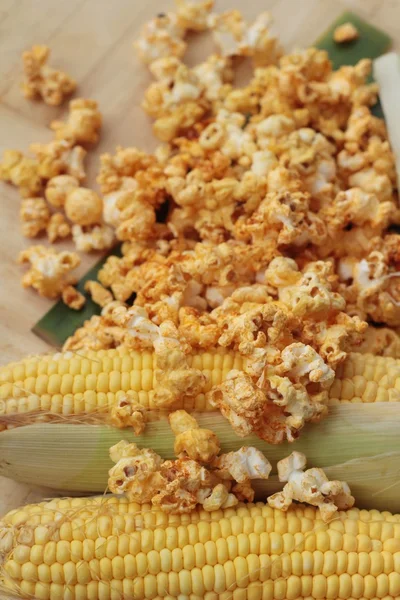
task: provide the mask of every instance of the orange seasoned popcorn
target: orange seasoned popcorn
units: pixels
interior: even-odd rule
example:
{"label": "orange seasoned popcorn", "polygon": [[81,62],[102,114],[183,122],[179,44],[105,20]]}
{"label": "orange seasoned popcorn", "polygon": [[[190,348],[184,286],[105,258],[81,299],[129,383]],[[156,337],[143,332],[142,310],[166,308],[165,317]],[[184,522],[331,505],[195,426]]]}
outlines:
{"label": "orange seasoned popcorn", "polygon": [[38,246],[33,246],[26,250],[21,252],[18,258],[19,264],[29,264],[29,269],[22,278],[22,283],[23,287],[32,287],[42,296],[49,298],[57,298],[74,280],[70,273],[74,269],[80,264],[80,259],[78,255],[74,253],[65,251],[58,253],[52,247]]}
{"label": "orange seasoned popcorn", "polygon": [[69,237],[71,234],[71,228],[69,224],[62,213],[53,213],[50,218],[46,228],[48,238],[50,243],[53,243],[59,239],[63,239]]}
{"label": "orange seasoned popcorn", "polygon": [[44,199],[40,198],[28,198],[22,201],[20,212],[21,228],[24,236],[30,238],[36,237],[47,228],[50,218],[50,213],[47,205]]}
{"label": "orange seasoned popcorn", "polygon": [[69,285],[63,289],[61,297],[64,303],[70,308],[74,310],[80,310],[84,305],[86,301],[85,297],[73,286]]}
{"label": "orange seasoned popcorn", "polygon": [[336,28],[334,32],[333,37],[334,41],[340,44],[348,42],[353,41],[359,37],[359,33],[356,27],[350,22],[346,22]]}
{"label": "orange seasoned popcorn", "polygon": [[23,198],[34,196],[40,192],[42,185],[41,178],[39,174],[39,165],[36,160],[25,157],[21,152],[14,150],[6,150],[3,156],[3,160],[0,164],[0,179],[10,183],[19,188],[19,192]]}
{"label": "orange seasoned popcorn", "polygon": [[53,121],[50,128],[55,131],[56,139],[71,142],[72,144],[83,143],[96,143],[99,138],[99,134],[102,124],[102,116],[98,109],[97,101],[81,98],[73,100],[69,103],[69,113],[67,121]]}
{"label": "orange seasoned popcorn", "polygon": [[65,211],[67,216],[72,222],[82,226],[95,224],[100,222],[101,220],[103,206],[100,198],[93,190],[86,188],[79,187],[70,189],[66,195],[65,202]]}
{"label": "orange seasoned popcorn", "polygon": [[56,140],[46,144],[31,144],[30,149],[35,155],[39,163],[38,172],[41,178],[48,180],[64,173],[81,181],[85,178],[85,172],[83,162],[87,152],[80,146],[73,146],[71,141],[61,140]]}
{"label": "orange seasoned popcorn", "polygon": [[67,195],[74,190],[79,187],[79,183],[78,179],[70,175],[59,175],[50,179],[47,184],[45,192],[46,199],[48,203],[57,208],[63,208],[66,202]]}
{"label": "orange seasoned popcorn", "polygon": [[95,281],[87,281],[85,284],[85,289],[90,295],[93,301],[94,302],[103,308],[113,301],[113,297],[110,291],[106,289],[99,283]]}
{"label": "orange seasoned popcorn", "polygon": [[68,75],[47,65],[47,61],[50,54],[50,48],[44,45],[34,45],[31,50],[24,52],[22,56],[25,79],[22,85],[22,91],[25,97],[29,99],[33,99],[39,96],[43,99],[45,103],[51,106],[57,106],[61,104],[66,96],[70,95],[76,88],[76,82]]}

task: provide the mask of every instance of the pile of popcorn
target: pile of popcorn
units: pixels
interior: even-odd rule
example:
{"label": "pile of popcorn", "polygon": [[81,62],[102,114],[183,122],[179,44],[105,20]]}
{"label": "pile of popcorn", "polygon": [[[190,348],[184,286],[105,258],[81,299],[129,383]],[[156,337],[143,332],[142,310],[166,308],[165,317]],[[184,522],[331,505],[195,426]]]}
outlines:
{"label": "pile of popcorn", "polygon": [[[272,467],[270,462],[257,448],[244,446],[235,451],[220,455],[220,443],[215,433],[208,429],[200,428],[196,420],[183,409],[169,414],[170,425],[175,437],[174,449],[177,459],[164,461],[153,449],[139,449],[136,444],[121,441],[110,449],[110,458],[116,465],[109,470],[108,486],[111,492],[125,495],[131,501],[141,503],[149,502],[164,512],[175,514],[189,513],[199,505],[205,510],[210,512],[235,506],[241,501],[253,502],[255,494],[251,480],[268,480]],[[286,511],[294,500],[307,503],[319,508],[322,520],[329,522],[338,510],[345,510],[354,506],[354,499],[346,482],[329,480],[322,469],[314,468],[304,471],[307,457],[299,452],[294,452],[277,463],[279,481],[286,483],[282,491],[268,497],[269,506]]]}
{"label": "pile of popcorn", "polygon": [[[240,436],[255,433],[272,444],[295,439],[306,421],[317,421],[326,413],[327,391],[348,351],[361,345],[368,321],[400,327],[400,237],[388,228],[400,222],[397,200],[395,165],[384,122],[370,113],[377,98],[377,86],[367,82],[371,67],[369,59],[334,71],[325,51],[311,48],[284,55],[276,38],[270,34],[268,14],[263,13],[250,25],[237,10],[212,15],[213,0],[176,0],[176,11],[159,15],[145,26],[135,47],[154,78],[143,99],[143,109],[154,119],[153,132],[162,143],[152,155],[130,146],[103,155],[97,180],[101,194],[80,186],[84,176],[82,144],[96,143],[102,119],[94,100],[72,100],[68,121],[52,123],[57,139],[46,145],[32,145],[33,159],[8,150],[0,167],[0,177],[18,186],[24,199],[21,210],[23,232],[32,238],[46,230],[50,243],[72,232],[78,251],[102,250],[122,241],[122,257],[109,256],[96,281],[87,283],[89,293],[103,309],[101,316],[93,317],[66,342],[65,349],[127,347],[154,350],[158,363],[156,401],[161,409],[171,407],[179,396],[194,397],[205,390],[205,374],[190,366],[188,358],[194,350],[224,347],[245,357],[245,371],[231,371],[225,382],[213,387],[208,395]],[[71,270],[80,260],[75,253],[56,253],[52,247],[36,246],[22,253],[20,260],[31,265],[22,282],[48,297],[60,296],[75,309],[85,301],[72,286]],[[217,52],[191,69],[183,61],[187,32],[211,30]],[[235,66],[246,56],[254,67],[249,85],[239,88],[233,85]],[[381,342],[370,332],[367,349]]]}

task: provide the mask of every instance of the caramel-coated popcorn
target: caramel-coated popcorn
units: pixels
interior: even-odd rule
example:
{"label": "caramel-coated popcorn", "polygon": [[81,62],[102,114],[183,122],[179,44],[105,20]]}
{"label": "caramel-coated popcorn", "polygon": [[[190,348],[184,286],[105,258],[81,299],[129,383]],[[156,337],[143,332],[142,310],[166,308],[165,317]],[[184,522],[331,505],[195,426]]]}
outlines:
{"label": "caramel-coated popcorn", "polygon": [[24,52],[22,56],[25,79],[22,85],[22,91],[25,97],[29,99],[33,99],[39,96],[43,99],[45,103],[51,106],[57,106],[61,104],[66,96],[70,95],[76,88],[76,82],[68,75],[47,65],[47,61],[50,53],[50,48],[44,45],[34,45],[31,50]]}
{"label": "caramel-coated popcorn", "polygon": [[42,179],[49,180],[61,174],[65,174],[81,181],[85,179],[84,160],[87,153],[81,146],[73,146],[71,141],[62,139],[50,142],[46,144],[31,144],[30,149],[35,155],[38,162],[38,173]]}
{"label": "caramel-coated popcorn", "polygon": [[79,183],[78,179],[70,175],[59,175],[50,179],[47,184],[45,191],[45,195],[47,202],[56,208],[63,208],[65,204],[68,194],[77,188],[79,188]]}

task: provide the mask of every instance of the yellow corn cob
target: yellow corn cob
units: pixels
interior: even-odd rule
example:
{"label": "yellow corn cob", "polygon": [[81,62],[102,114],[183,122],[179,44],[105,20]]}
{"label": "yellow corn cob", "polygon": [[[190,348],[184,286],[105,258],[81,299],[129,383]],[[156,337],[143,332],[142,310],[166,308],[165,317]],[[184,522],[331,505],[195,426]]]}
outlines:
{"label": "yellow corn cob", "polygon": [[261,503],[244,505],[211,513],[199,510],[180,516],[167,515],[146,505],[131,504],[123,497],[56,500],[19,509],[8,514],[0,524],[0,558],[3,563],[0,581],[5,589],[39,600],[162,600],[258,600],[377,599],[394,600],[400,598],[400,515],[354,509],[340,513],[328,524],[323,523],[317,509],[300,505],[291,507],[286,514]]}
{"label": "yellow corn cob", "polygon": [[[148,409],[155,409],[153,401],[155,379],[155,355],[150,352],[140,352],[120,348],[96,352],[90,351],[74,354],[70,352],[30,358],[9,365],[0,369],[0,416],[36,412],[44,412],[55,415],[77,415],[107,413],[123,393],[129,390],[137,391],[140,404]],[[400,400],[400,360],[364,354],[351,353],[345,363],[338,368],[336,380],[330,390],[330,403],[347,402],[379,402],[396,401]],[[210,352],[200,352],[188,358],[190,365],[203,371],[207,378],[206,391],[223,381],[231,369],[243,369],[246,361],[240,355],[223,349]],[[202,393],[194,399],[186,400],[174,407],[200,412],[213,410]]]}

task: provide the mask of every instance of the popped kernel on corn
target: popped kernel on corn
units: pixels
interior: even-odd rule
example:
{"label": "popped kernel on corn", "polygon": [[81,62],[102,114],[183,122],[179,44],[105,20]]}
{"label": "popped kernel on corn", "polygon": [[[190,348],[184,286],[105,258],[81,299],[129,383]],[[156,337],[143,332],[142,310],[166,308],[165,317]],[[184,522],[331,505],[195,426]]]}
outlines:
{"label": "popped kernel on corn", "polygon": [[70,76],[63,72],[50,67],[47,63],[50,53],[50,48],[45,45],[34,45],[31,50],[23,52],[22,56],[25,79],[21,87],[24,96],[29,99],[33,99],[39,96],[43,99],[45,103],[51,106],[58,106],[64,101],[65,97],[74,92],[76,88],[76,83]]}
{"label": "popped kernel on corn", "polygon": [[71,275],[71,271],[77,267],[80,263],[80,258],[76,253],[65,251],[57,253],[53,247],[37,246],[32,246],[28,249],[21,252],[18,257],[18,264],[29,265],[29,269],[24,275],[22,279],[22,287],[32,287],[42,296],[53,299],[59,297],[63,290],[72,283],[75,283],[75,279]]}
{"label": "popped kernel on corn", "polygon": [[35,155],[38,162],[38,173],[42,179],[48,180],[59,175],[64,174],[71,176],[81,181],[85,179],[84,160],[87,153],[85,149],[80,146],[73,146],[71,142],[63,139],[52,141],[46,144],[31,144],[30,149]]}
{"label": "popped kernel on corn", "polygon": [[179,26],[186,31],[189,30],[202,31],[208,28],[208,17],[214,5],[214,0],[175,0],[177,21]]}
{"label": "popped kernel on corn", "polygon": [[134,42],[134,46],[138,53],[140,59],[146,64],[150,64],[154,61],[163,57],[175,56],[181,58],[185,52],[187,46],[183,39],[186,30],[181,26],[178,16],[172,13],[159,13],[154,19],[145,24],[138,39]]}
{"label": "popped kernel on corn", "polygon": [[211,465],[218,470],[218,474],[223,478],[229,476],[239,483],[244,483],[249,480],[256,479],[268,479],[272,469],[271,464],[261,451],[253,447],[243,447],[236,451],[217,456]]}
{"label": "popped kernel on corn", "polygon": [[352,41],[358,39],[359,35],[358,29],[350,21],[336,27],[333,34],[333,38],[335,42],[340,44]]}
{"label": "popped kernel on corn", "polygon": [[398,331],[387,327],[374,327],[373,325],[369,325],[365,332],[364,331],[362,342],[354,345],[354,348],[350,348],[351,351],[362,353],[396,358],[400,358],[400,336]]}
{"label": "popped kernel on corn", "polygon": [[[97,224],[101,222],[103,205],[101,198],[91,189],[80,187],[74,188],[74,187],[67,192],[64,205],[66,216],[74,223],[83,226]],[[63,186],[65,191],[66,186]]]}
{"label": "popped kernel on corn", "polygon": [[47,225],[46,230],[48,238],[50,243],[53,243],[60,239],[68,238],[71,234],[71,227],[65,217],[62,213],[53,213],[50,218]]}
{"label": "popped kernel on corn", "polygon": [[87,227],[83,227],[80,225],[72,225],[72,235],[77,251],[86,252],[106,250],[111,249],[115,242],[115,233],[113,229],[106,225],[96,225]]}
{"label": "popped kernel on corn", "polygon": [[177,456],[181,458],[186,456],[191,459],[203,463],[210,463],[216,457],[220,450],[219,442],[217,437],[211,430],[199,427],[197,421],[184,410],[179,410],[171,413],[168,418],[172,430],[175,435],[174,451]]}
{"label": "popped kernel on corn", "polygon": [[69,285],[62,290],[61,298],[65,305],[74,310],[80,310],[84,305],[86,301],[85,296],[78,291],[74,286]]}
{"label": "popped kernel on corn", "polygon": [[90,295],[93,301],[94,302],[103,308],[113,301],[113,296],[110,291],[105,288],[99,283],[96,281],[92,281],[90,280],[85,282],[85,289]]}
{"label": "popped kernel on corn", "polygon": [[306,465],[306,456],[302,453],[296,451],[278,462],[278,477],[281,482],[287,482],[282,491],[267,498],[268,504],[274,508],[286,511],[294,500],[307,503],[319,508],[323,522],[329,522],[338,510],[347,510],[354,505],[355,500],[347,483],[342,481],[330,481],[322,469],[318,468],[305,469]]}
{"label": "popped kernel on corn", "polygon": [[44,199],[39,197],[34,198],[27,198],[22,201],[20,211],[20,217],[22,234],[26,237],[31,238],[36,237],[46,229],[49,223],[50,217],[50,212]]}
{"label": "popped kernel on corn", "polygon": [[0,165],[0,179],[13,185],[19,188],[19,193],[23,198],[30,197],[35,197],[41,191],[42,185],[41,177],[38,172],[39,166],[37,160],[26,157],[21,152],[14,150],[6,150],[3,155],[3,159]]}
{"label": "popped kernel on corn", "polygon": [[[113,405],[111,409],[111,425],[118,428],[123,428],[132,427],[135,435],[139,435],[144,432],[146,424],[146,411],[140,403],[138,394],[134,391],[129,391],[121,394],[118,398],[116,404]],[[124,450],[126,453],[126,446]],[[115,449],[113,454],[115,456]]]}
{"label": "popped kernel on corn", "polygon": [[[239,499],[254,499],[254,493],[250,480],[257,478],[268,479],[271,467],[268,461],[259,451],[252,447],[244,447],[236,452],[214,458],[211,464],[203,465],[197,460],[183,456],[175,460],[164,460],[151,449],[139,449],[136,444],[122,441],[110,448],[110,458],[116,464],[109,472],[108,486],[113,493],[124,493],[130,501],[149,502],[164,512],[174,514],[186,514],[199,505],[209,512],[234,506],[238,503]],[[216,443],[219,450],[219,442],[217,438]]]}
{"label": "popped kernel on corn", "polygon": [[99,134],[102,124],[102,116],[98,108],[98,103],[93,100],[80,98],[70,101],[69,106],[69,113],[66,121],[53,121],[50,126],[53,131],[55,131],[56,140],[65,140],[73,144],[88,143],[93,144],[97,142],[99,138]]}
{"label": "popped kernel on corn", "polygon": [[56,208],[60,208],[64,207],[68,194],[80,186],[79,180],[71,175],[58,175],[51,178],[47,183],[45,191],[45,197],[49,204]]}

